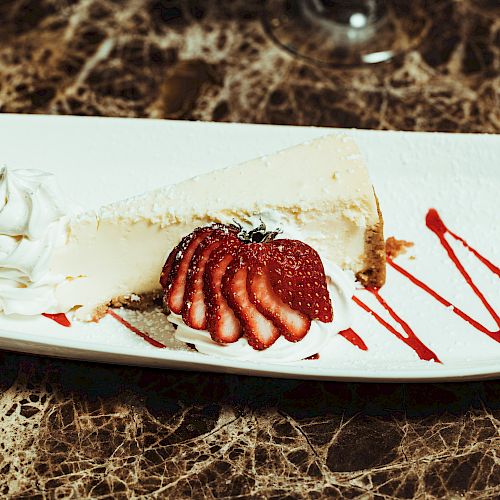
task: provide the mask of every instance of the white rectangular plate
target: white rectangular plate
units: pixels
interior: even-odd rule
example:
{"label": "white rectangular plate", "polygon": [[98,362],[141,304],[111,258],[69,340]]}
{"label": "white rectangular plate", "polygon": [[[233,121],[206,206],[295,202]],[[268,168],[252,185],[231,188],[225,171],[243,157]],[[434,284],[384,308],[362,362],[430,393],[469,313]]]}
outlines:
{"label": "white rectangular plate", "polygon": [[[279,377],[349,380],[410,381],[491,378],[500,376],[500,345],[497,334],[486,335],[450,307],[445,306],[390,266],[387,282],[380,295],[427,347],[439,357],[441,363],[422,360],[410,346],[357,304],[354,328],[368,348],[364,351],[338,335],[327,352],[321,352],[319,359],[283,364],[241,362],[203,355],[189,350],[172,338],[170,330],[157,332],[164,319],[161,312],[138,314],[121,311],[135,326],[167,345],[162,349],[152,346],[109,316],[95,324],[74,323],[71,328],[65,328],[45,318],[15,319],[0,315],[0,348],[39,354],[96,361],[169,368],[226,372]],[[217,168],[228,166],[336,131],[320,128],[119,119],[0,115],[0,161],[14,168],[36,168],[54,172],[69,197],[88,209]],[[383,211],[386,235],[414,242],[408,253],[395,261],[490,332],[499,331],[499,326],[450,259],[436,235],[425,226],[427,209],[435,207],[448,227],[494,264],[500,264],[500,136],[341,130],[357,140],[365,156]],[[445,238],[493,310],[500,311],[499,276],[448,233]],[[403,336],[407,336],[401,325],[368,291],[360,291],[356,296]]]}

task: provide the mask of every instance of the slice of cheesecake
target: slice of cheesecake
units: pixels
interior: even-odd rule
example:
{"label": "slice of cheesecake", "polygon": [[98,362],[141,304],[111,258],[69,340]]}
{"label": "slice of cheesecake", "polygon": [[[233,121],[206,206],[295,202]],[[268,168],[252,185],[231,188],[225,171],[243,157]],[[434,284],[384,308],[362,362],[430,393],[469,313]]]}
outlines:
{"label": "slice of cheesecake", "polygon": [[69,224],[67,244],[55,251],[50,272],[67,277],[55,290],[63,312],[74,308],[78,318],[86,320],[95,318],[102,314],[110,303],[115,305],[139,302],[161,291],[159,277],[166,257],[184,236],[197,227],[213,222],[251,224],[262,220],[269,229],[278,228],[315,248],[321,256],[334,262],[344,269],[353,271],[361,284],[379,287],[385,282],[385,260],[382,218],[371,182],[356,143],[343,136],[330,136],[285,150],[274,155],[196,177],[176,185],[160,188],[130,199],[103,207],[99,212],[85,213],[72,218]]}

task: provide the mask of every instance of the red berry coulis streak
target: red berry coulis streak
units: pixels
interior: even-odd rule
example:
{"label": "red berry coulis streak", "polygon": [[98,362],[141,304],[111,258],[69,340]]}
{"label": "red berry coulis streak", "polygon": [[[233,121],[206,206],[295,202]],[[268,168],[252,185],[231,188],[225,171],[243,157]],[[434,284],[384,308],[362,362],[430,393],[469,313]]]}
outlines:
{"label": "red berry coulis streak", "polygon": [[500,277],[500,269],[474,249],[462,238],[448,230],[444,224],[438,213],[435,209],[430,209],[426,217],[426,224],[429,229],[435,233],[450,258],[475,294],[480,300],[499,328],[495,331],[490,330],[468,315],[463,311],[454,305],[412,274],[389,258],[387,260],[388,264],[401,274],[410,280],[413,284],[422,289],[445,307],[450,307],[452,312],[481,332],[487,335],[497,342],[500,342],[500,317],[490,304],[474,282],[462,264],[446,239],[444,235],[448,234],[453,238],[460,242],[489,269],[495,274]]}
{"label": "red berry coulis streak", "polygon": [[[468,315],[432,289],[426,284],[397,263],[388,255],[387,260],[388,265],[407,278],[410,282],[424,291],[445,307],[449,307],[452,312],[478,330],[497,342],[500,342],[500,317],[471,278],[446,238],[447,235],[459,242],[493,273],[500,277],[500,268],[493,263],[468,244],[466,240],[446,227],[437,210],[431,208],[426,215],[426,227],[434,233],[450,259],[456,267],[474,293],[480,300],[497,325],[499,329],[495,331],[490,330]],[[370,314],[380,323],[401,340],[414,349],[421,359],[439,361],[436,355],[419,340],[406,322],[402,320],[380,295],[378,290],[368,289],[378,301],[401,326],[407,336],[404,336],[357,297],[353,297],[354,302]]]}
{"label": "red berry coulis streak", "polygon": [[111,309],[108,309],[107,313],[114,318],[124,326],[128,329],[142,338],[150,344],[155,347],[160,348],[166,348],[165,345],[157,341],[145,333],[141,331],[132,325],[127,321],[116,313]]}
{"label": "red berry coulis streak", "polygon": [[456,256],[443,236],[447,233],[456,240],[463,244],[463,246],[467,249],[495,274],[500,277],[500,268],[496,266],[490,261],[473,248],[461,237],[447,228],[435,209],[431,208],[426,215],[426,226],[437,235],[441,243],[447,251],[449,256],[456,265],[461,267]]}
{"label": "red berry coulis streak", "polygon": [[441,362],[437,356],[433,351],[423,344],[410,327],[391,307],[381,296],[378,290],[374,289],[366,289],[372,293],[380,304],[401,327],[406,335],[404,335],[384,319],[366,304],[357,297],[353,295],[353,301],[364,310],[371,315],[382,325],[399,339],[415,351],[421,360]]}
{"label": "red berry coulis streak", "polygon": [[368,349],[367,345],[365,343],[361,337],[351,328],[347,329],[339,332],[339,334],[355,346],[359,348],[360,350],[367,351]]}
{"label": "red berry coulis streak", "polygon": [[65,314],[63,313],[52,314],[48,313],[42,313],[42,317],[43,316],[54,321],[60,325],[66,327],[70,327],[71,323]]}
{"label": "red berry coulis streak", "polygon": [[303,359],[306,360],[318,360],[320,358],[320,354],[319,353],[315,353],[317,354],[314,354]]}

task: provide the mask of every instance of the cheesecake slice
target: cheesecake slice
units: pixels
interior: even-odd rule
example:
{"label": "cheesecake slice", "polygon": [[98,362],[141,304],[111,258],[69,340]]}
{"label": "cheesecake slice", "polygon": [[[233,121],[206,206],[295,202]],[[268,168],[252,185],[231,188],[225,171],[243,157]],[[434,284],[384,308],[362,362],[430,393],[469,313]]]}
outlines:
{"label": "cheesecake slice", "polygon": [[385,282],[385,260],[382,218],[370,178],[355,142],[346,137],[333,135],[291,148],[270,156],[206,174],[103,207],[99,211],[80,214],[69,220],[67,243],[56,249],[52,260],[50,273],[66,277],[55,291],[61,311],[75,310],[76,316],[84,320],[96,319],[110,304],[117,305],[140,303],[161,292],[159,277],[166,258],[182,237],[198,227],[211,223],[236,223],[249,226],[264,222],[269,229],[279,229],[305,242],[319,252],[322,257],[353,273],[363,285],[379,287]]}

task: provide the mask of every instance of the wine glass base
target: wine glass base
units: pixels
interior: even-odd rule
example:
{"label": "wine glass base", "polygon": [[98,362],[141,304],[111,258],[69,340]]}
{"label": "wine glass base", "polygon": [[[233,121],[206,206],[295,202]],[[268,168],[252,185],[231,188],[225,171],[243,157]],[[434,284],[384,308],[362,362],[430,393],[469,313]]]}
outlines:
{"label": "wine glass base", "polygon": [[321,10],[316,10],[310,6],[321,5],[319,0],[270,0],[263,17],[263,24],[266,31],[276,44],[294,55],[319,65],[336,66],[357,66],[387,62],[413,48],[421,38],[424,25],[416,29],[414,24],[411,33],[405,31],[402,25],[395,22],[395,17],[385,3],[376,0],[345,2],[335,11],[329,10],[322,15]]}

